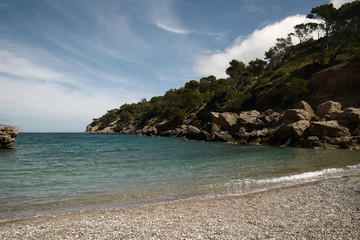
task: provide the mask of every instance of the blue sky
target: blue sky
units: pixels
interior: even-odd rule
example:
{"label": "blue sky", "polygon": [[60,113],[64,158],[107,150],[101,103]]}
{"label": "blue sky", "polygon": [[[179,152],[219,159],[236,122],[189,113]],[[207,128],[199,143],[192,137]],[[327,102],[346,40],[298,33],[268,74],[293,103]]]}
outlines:
{"label": "blue sky", "polygon": [[[149,99],[153,96],[163,95],[168,89],[182,87],[187,81],[211,75],[224,78],[229,60],[236,59],[247,62],[257,57],[262,58],[265,51],[274,45],[276,37],[284,37],[291,32],[294,25],[306,21],[305,17],[313,7],[328,3],[329,0],[229,0],[225,1],[215,0],[66,0],[0,0],[0,123],[22,126],[27,132],[82,132],[92,119],[99,117],[107,111],[123,104],[137,102],[144,98]],[[336,7],[350,0],[330,0]]]}

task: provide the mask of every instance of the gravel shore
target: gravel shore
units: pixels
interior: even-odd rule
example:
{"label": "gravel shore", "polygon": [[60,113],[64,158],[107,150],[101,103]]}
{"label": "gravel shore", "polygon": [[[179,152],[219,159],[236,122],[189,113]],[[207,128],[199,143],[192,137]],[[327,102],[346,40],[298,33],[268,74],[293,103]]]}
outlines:
{"label": "gravel shore", "polygon": [[4,222],[0,223],[0,239],[141,239],[360,239],[360,175],[358,175],[310,183],[240,196],[165,204],[155,206],[117,211],[74,213],[68,215],[53,217],[44,217]]}

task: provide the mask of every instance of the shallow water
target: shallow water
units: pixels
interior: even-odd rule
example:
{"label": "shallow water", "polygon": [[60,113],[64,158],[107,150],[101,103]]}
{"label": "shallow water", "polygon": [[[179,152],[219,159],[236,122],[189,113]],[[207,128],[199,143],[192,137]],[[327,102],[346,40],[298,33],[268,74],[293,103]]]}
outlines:
{"label": "shallow water", "polygon": [[181,138],[168,138],[115,135],[87,135],[72,133],[22,133],[18,136],[14,149],[0,150],[0,220],[19,218],[47,214],[57,214],[71,211],[90,210],[119,209],[179,200],[241,194],[245,193],[332,177],[347,175],[360,171],[360,152],[344,150],[318,150],[295,148],[281,148],[265,146],[245,146],[211,142],[191,141]]}

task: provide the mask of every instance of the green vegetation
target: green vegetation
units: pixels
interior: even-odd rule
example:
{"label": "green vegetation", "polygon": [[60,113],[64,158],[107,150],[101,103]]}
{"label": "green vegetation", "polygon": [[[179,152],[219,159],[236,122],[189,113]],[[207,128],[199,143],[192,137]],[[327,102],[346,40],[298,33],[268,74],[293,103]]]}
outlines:
{"label": "green vegetation", "polygon": [[[282,107],[287,106],[299,98],[306,98],[311,92],[308,83],[309,78],[314,74],[327,68],[342,66],[360,59],[360,25],[359,21],[360,15],[360,1],[354,2],[345,4],[339,9],[334,8],[332,4],[327,4],[314,8],[307,17],[317,20],[321,23],[313,23],[301,24],[294,26],[294,33],[289,33],[286,38],[278,38],[276,44],[265,53],[265,60],[257,59],[250,61],[248,65],[235,59],[229,62],[230,66],[226,70],[227,78],[217,79],[213,76],[204,77],[199,80],[191,80],[179,89],[171,89],[162,96],[153,97],[148,102],[145,98],[141,102],[130,104],[124,104],[118,109],[111,110],[91,123],[91,127],[97,125],[102,129],[111,124],[116,132],[120,132],[127,124],[131,123],[140,126],[146,124],[150,119],[154,123],[159,123],[165,119],[181,123],[189,113],[193,113],[192,124],[197,127],[201,127],[207,122],[209,110],[221,112],[227,111],[238,112],[250,107],[254,108],[267,107],[257,105],[257,97],[272,88],[286,86],[290,93],[282,99]],[[315,30],[324,37],[314,40],[311,36]],[[295,46],[292,42],[292,36],[298,38],[300,43]]]}

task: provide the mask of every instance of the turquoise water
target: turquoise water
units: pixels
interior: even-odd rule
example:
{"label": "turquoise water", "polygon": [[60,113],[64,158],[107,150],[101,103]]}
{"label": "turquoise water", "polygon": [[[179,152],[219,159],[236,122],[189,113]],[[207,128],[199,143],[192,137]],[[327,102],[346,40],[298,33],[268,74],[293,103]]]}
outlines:
{"label": "turquoise water", "polygon": [[265,146],[248,146],[211,142],[191,141],[181,138],[169,138],[116,135],[87,135],[72,133],[21,133],[17,139],[14,149],[0,150],[0,220],[28,217],[46,214],[59,214],[73,211],[90,210],[120,209],[181,200],[241,194],[325,178],[341,176],[360,171],[360,152],[341,150],[318,150],[294,148],[281,148]]}

